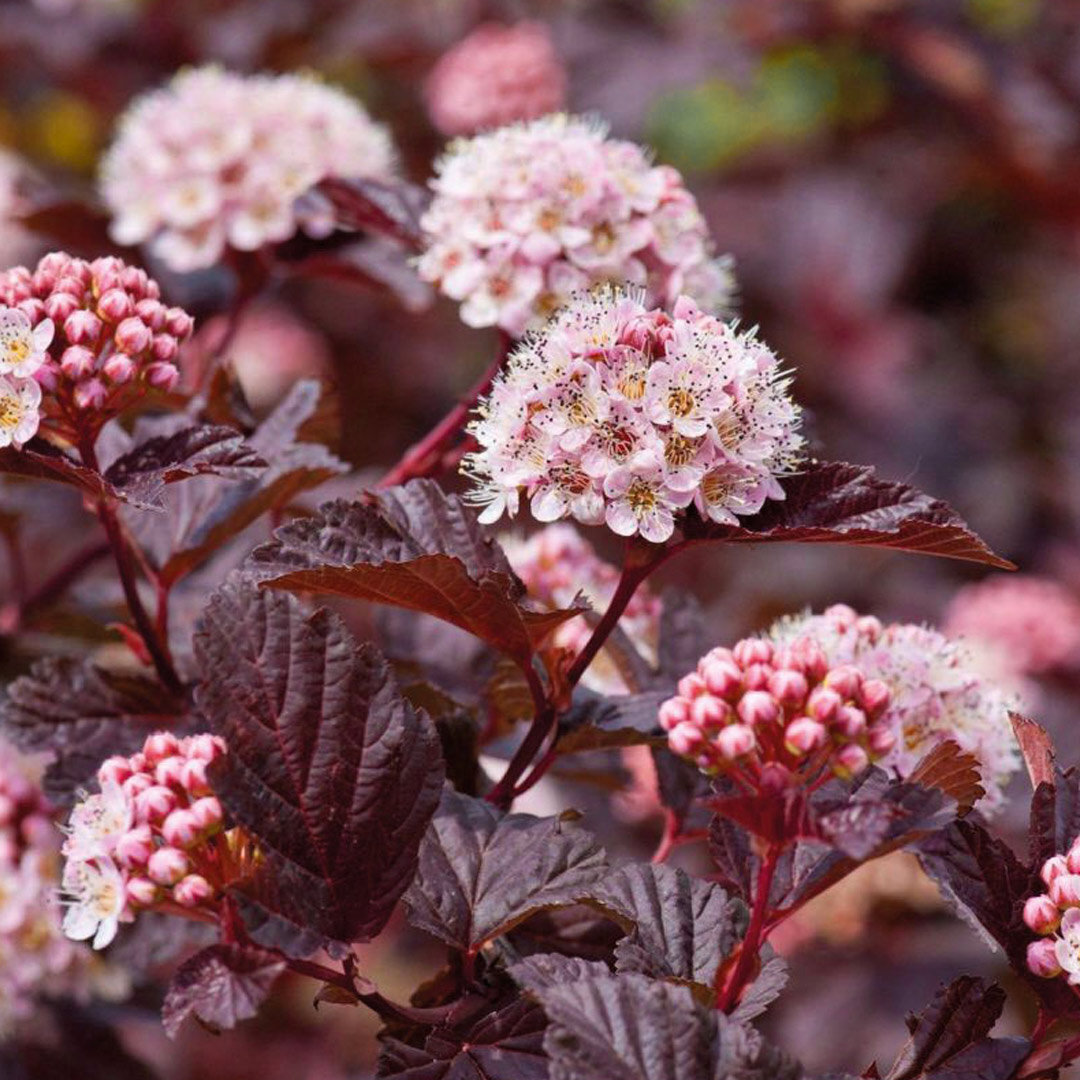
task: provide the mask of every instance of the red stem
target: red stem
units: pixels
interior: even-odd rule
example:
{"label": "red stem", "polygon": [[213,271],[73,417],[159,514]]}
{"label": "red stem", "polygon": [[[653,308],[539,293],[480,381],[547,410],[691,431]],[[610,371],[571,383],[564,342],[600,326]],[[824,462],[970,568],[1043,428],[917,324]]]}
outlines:
{"label": "red stem", "polygon": [[494,359],[479,380],[440,422],[421,440],[410,448],[395,466],[390,469],[378,484],[381,489],[402,484],[411,479],[428,476],[437,470],[444,456],[466,421],[469,413],[475,406],[480,398],[488,392],[509,351],[514,340],[500,330],[498,345]]}
{"label": "red stem", "polygon": [[764,942],[769,910],[769,896],[780,853],[775,847],[770,847],[766,852],[758,872],[750,920],[746,933],[740,945],[735,965],[725,979],[725,970],[722,966],[717,972],[716,998],[716,1009],[729,1013],[738,1003],[752,975],[759,951]]}

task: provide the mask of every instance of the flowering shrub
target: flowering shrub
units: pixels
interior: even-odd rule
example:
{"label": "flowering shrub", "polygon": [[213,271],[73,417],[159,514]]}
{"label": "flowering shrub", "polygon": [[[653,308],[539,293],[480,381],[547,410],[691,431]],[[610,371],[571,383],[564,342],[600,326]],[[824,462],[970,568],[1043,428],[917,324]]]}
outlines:
{"label": "flowering shrub", "polygon": [[690,296],[707,311],[723,315],[732,305],[733,283],[728,261],[715,259],[703,217],[679,174],[669,167],[652,165],[644,150],[631,143],[609,139],[600,123],[559,114],[454,142],[436,165],[433,201],[421,221],[427,246],[417,266],[421,277],[461,304],[461,319],[472,327],[498,326],[513,337],[538,326],[573,295],[605,281],[646,287],[653,302],[672,304],[682,293]]}

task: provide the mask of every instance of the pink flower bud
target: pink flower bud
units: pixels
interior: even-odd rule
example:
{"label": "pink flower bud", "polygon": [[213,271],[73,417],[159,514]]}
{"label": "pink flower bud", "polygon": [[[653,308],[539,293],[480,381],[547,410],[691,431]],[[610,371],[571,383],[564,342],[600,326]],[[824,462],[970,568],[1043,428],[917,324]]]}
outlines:
{"label": "pink flower bud", "polygon": [[1037,976],[1045,978],[1052,978],[1061,974],[1062,969],[1057,959],[1054,940],[1045,938],[1032,942],[1028,945],[1026,958],[1028,969]]}
{"label": "pink flower bud", "polygon": [[102,329],[102,324],[99,318],[90,311],[81,308],[72,312],[65,321],[63,329],[68,341],[74,344],[96,344]]}
{"label": "pink flower bud", "polygon": [[79,301],[69,293],[53,293],[44,300],[44,310],[46,315],[58,325],[64,324],[70,315],[79,308]]}
{"label": "pink flower bud", "polygon": [[188,313],[177,307],[169,308],[166,314],[166,328],[168,332],[182,341],[189,337],[193,329],[194,321]]}
{"label": "pink flower bud", "polygon": [[197,759],[185,761],[181,770],[180,779],[180,785],[189,795],[197,797],[208,795],[211,790],[207,779],[206,762]]}
{"label": "pink flower bud", "polygon": [[103,383],[99,379],[93,378],[77,384],[74,393],[75,404],[82,409],[100,409],[104,404],[107,397],[107,392]]}
{"label": "pink flower bud", "polygon": [[196,800],[191,807],[191,812],[199,828],[204,832],[216,829],[223,821],[223,809],[219,800],[212,796],[206,796]]}
{"label": "pink flower bud", "polygon": [[703,666],[701,675],[709,692],[722,698],[731,699],[742,691],[742,672],[734,663],[717,658],[710,658]]}
{"label": "pink flower bud", "polygon": [[738,714],[744,722],[753,726],[775,722],[780,714],[780,709],[775,699],[767,691],[756,690],[747,692],[740,701],[737,707]]}
{"label": "pink flower bud", "polygon": [[148,865],[148,872],[151,879],[161,885],[174,885],[189,872],[190,864],[188,858],[183,852],[173,847],[162,847],[155,851],[150,858]]}
{"label": "pink flower bud", "polygon": [[771,665],[764,663],[753,663],[746,667],[743,674],[743,684],[746,689],[761,691],[765,690],[774,671]]}
{"label": "pink flower bud", "polygon": [[1034,932],[1040,934],[1050,934],[1054,932],[1060,923],[1060,910],[1050,897],[1044,894],[1028,898],[1023,908],[1023,918],[1026,925]]}
{"label": "pink flower bud", "polygon": [[813,718],[824,724],[829,724],[834,720],[843,702],[840,696],[836,691],[822,687],[817,687],[811,692],[807,704],[807,713]]}
{"label": "pink flower bud", "polygon": [[178,383],[180,378],[179,370],[172,363],[151,363],[146,370],[146,380],[152,386],[166,392],[172,391]]}
{"label": "pink flower bud", "polygon": [[704,679],[695,672],[693,672],[680,679],[677,688],[680,696],[687,699],[692,699],[702,693],[706,692],[707,688]]}
{"label": "pink flower bud", "polygon": [[14,800],[6,794],[0,794],[0,825],[7,825],[13,820],[16,809],[16,804]]}
{"label": "pink flower bud", "polygon": [[120,288],[107,289],[100,297],[97,306],[98,313],[109,322],[118,324],[132,315],[134,308],[133,302],[127,292]]}
{"label": "pink flower bud", "polygon": [[678,724],[687,721],[689,717],[689,711],[687,701],[680,697],[674,697],[664,702],[660,707],[658,715],[659,723],[663,730],[670,731]]}
{"label": "pink flower bud", "polygon": [[148,279],[146,273],[139,267],[127,265],[120,270],[120,284],[124,289],[141,295],[145,289]]}
{"label": "pink flower bud", "polygon": [[32,287],[35,292],[42,294],[52,291],[58,279],[59,270],[50,265],[46,267],[44,259],[42,263],[34,274],[32,280]]}
{"label": "pink flower bud", "polygon": [[747,638],[738,642],[732,650],[733,657],[737,663],[745,667],[755,663],[768,663],[772,661],[774,648],[768,640],[753,638]]}
{"label": "pink flower bud", "polygon": [[760,792],[767,795],[776,795],[780,794],[792,786],[796,781],[794,774],[782,764],[774,761],[767,764],[762,768],[758,780],[758,784]]}
{"label": "pink flower bud", "polygon": [[135,797],[135,815],[137,820],[141,822],[160,822],[177,807],[177,797],[174,792],[167,787],[160,785],[152,785]]}
{"label": "pink flower bud", "polygon": [[26,315],[34,327],[45,318],[45,307],[42,300],[35,298],[30,298],[19,301],[16,307]]}
{"label": "pink flower bud", "polygon": [[720,727],[729,720],[733,718],[731,707],[721,699],[710,694],[706,693],[695,699],[691,707],[690,713],[691,721],[698,727],[707,729]]}
{"label": "pink flower bud", "polygon": [[1080,842],[1074,842],[1066,856],[1066,865],[1069,872],[1075,874],[1080,873]]}
{"label": "pink flower bud", "polygon": [[129,902],[136,907],[151,907],[160,899],[160,887],[146,877],[130,878],[126,884],[126,892]]}
{"label": "pink flower bud", "polygon": [[861,688],[862,676],[858,669],[848,665],[842,665],[830,670],[825,676],[824,685],[828,688],[832,689],[844,699],[854,699]]}
{"label": "pink flower bud", "polygon": [[96,356],[90,349],[82,345],[72,345],[65,349],[61,355],[60,366],[65,376],[74,381],[81,380],[93,372],[96,362]]}
{"label": "pink flower bud", "polygon": [[876,719],[883,713],[888,706],[891,699],[891,693],[887,684],[880,680],[874,679],[864,680],[860,689],[858,701],[871,719]]}
{"label": "pink flower bud", "polygon": [[824,725],[808,717],[803,716],[795,719],[785,728],[785,744],[790,753],[803,755],[808,754],[822,746],[827,738],[827,731]]}
{"label": "pink flower bud", "polygon": [[839,750],[834,759],[834,770],[843,776],[854,777],[866,769],[870,762],[866,751],[856,744],[848,744]]}
{"label": "pink flower bud", "polygon": [[141,868],[146,865],[154,849],[151,830],[149,825],[141,824],[130,829],[117,840],[115,853],[117,859],[122,866],[131,869]]}
{"label": "pink flower bud", "polygon": [[172,811],[164,820],[161,826],[161,833],[167,844],[177,848],[185,849],[191,847],[200,837],[200,826],[193,811],[189,809],[180,808]]}
{"label": "pink flower bud", "polygon": [[836,730],[846,737],[852,739],[859,739],[866,730],[867,725],[865,713],[854,706],[842,705],[837,712],[834,723]]}
{"label": "pink flower bud", "polygon": [[684,756],[693,754],[703,740],[703,736],[699,728],[691,723],[683,723],[676,726],[669,734],[668,739],[670,747],[674,753]]}
{"label": "pink flower bud", "polygon": [[164,327],[166,318],[166,310],[159,300],[150,298],[145,298],[138,301],[135,306],[135,315],[153,331],[158,334]]}
{"label": "pink flower bud", "polygon": [[885,726],[878,725],[870,729],[867,738],[867,747],[872,756],[876,758],[882,758],[891,752],[896,743],[896,734]]}
{"label": "pink flower bud", "polygon": [[736,723],[726,727],[719,732],[715,739],[715,744],[724,758],[733,761],[753,752],[756,745],[756,741],[753,730],[745,724]]}
{"label": "pink flower bud", "polygon": [[199,874],[188,874],[173,887],[173,899],[182,906],[192,908],[208,902],[213,898],[214,892],[209,882]]}
{"label": "pink flower bud", "polygon": [[1040,875],[1044,883],[1049,887],[1057,877],[1070,873],[1066,860],[1063,856],[1055,855],[1046,861],[1040,871]]}
{"label": "pink flower bud", "polygon": [[141,794],[153,786],[153,778],[141,772],[136,772],[126,780],[122,782],[122,788],[125,794],[129,799],[134,800]]}
{"label": "pink flower bud", "polygon": [[883,628],[882,623],[875,616],[861,616],[856,620],[855,625],[859,635],[868,639],[872,642],[876,641],[881,635]]}
{"label": "pink flower bud", "polygon": [[767,684],[767,689],[786,709],[799,709],[805,703],[809,688],[806,677],[801,672],[790,670],[780,670],[774,672],[770,677]]}
{"label": "pink flower bud", "polygon": [[153,339],[152,331],[137,317],[130,317],[121,321],[115,331],[114,340],[117,348],[130,355],[136,356],[150,347]]}
{"label": "pink flower bud", "polygon": [[213,761],[224,754],[225,748],[223,741],[217,736],[206,734],[199,734],[188,738],[183,746],[183,751],[189,758],[202,760],[208,763]]}
{"label": "pink flower bud", "polygon": [[173,733],[166,731],[159,731],[148,736],[143,747],[143,754],[148,765],[154,765],[166,758],[176,756],[181,753],[180,741]]}
{"label": "pink flower bud", "polygon": [[103,372],[112,383],[119,385],[126,384],[132,380],[137,370],[136,363],[132,357],[122,352],[116,352],[104,364]]}
{"label": "pink flower bud", "polygon": [[182,770],[187,761],[182,756],[174,755],[161,760],[155,765],[154,773],[156,782],[167,787],[182,787]]}
{"label": "pink flower bud", "polygon": [[1049,885],[1049,897],[1059,908],[1080,907],[1080,875],[1065,873],[1055,877]]}
{"label": "pink flower bud", "polygon": [[85,290],[85,282],[79,277],[65,271],[58,279],[53,287],[53,292],[69,295],[77,301],[81,303]]}
{"label": "pink flower bud", "polygon": [[106,759],[98,769],[97,776],[99,783],[103,785],[111,782],[122,785],[133,773],[129,759],[119,755]]}
{"label": "pink flower bud", "polygon": [[151,347],[154,358],[162,362],[172,362],[179,353],[179,346],[176,338],[168,334],[158,333],[153,338]]}

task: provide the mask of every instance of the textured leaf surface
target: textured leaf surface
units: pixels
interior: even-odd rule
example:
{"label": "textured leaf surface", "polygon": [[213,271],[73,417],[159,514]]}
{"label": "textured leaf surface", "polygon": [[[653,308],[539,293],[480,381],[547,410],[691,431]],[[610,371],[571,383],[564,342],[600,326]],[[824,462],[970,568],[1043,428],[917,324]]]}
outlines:
{"label": "textured leaf surface", "polygon": [[372,495],[362,502],[333,501],[321,507],[319,513],[277,529],[274,540],[256,549],[247,566],[262,583],[276,588],[356,598],[428,613],[466,630],[523,663],[549,633],[579,609],[538,613],[523,606],[525,589],[511,569],[501,548],[479,528],[471,511],[456,497],[447,495],[432,481],[419,480]]}
{"label": "textured leaf surface", "polygon": [[260,949],[235,945],[215,944],[200,951],[183,963],[174,974],[163,1003],[162,1020],[167,1034],[174,1039],[185,1019],[192,1014],[215,1029],[230,1029],[241,1021],[255,1016],[259,1007],[286,966],[280,957]]}
{"label": "textured leaf surface", "polygon": [[155,680],[142,675],[108,671],[73,657],[52,657],[36,662],[30,673],[10,683],[0,706],[0,731],[25,751],[49,753],[52,757],[44,778],[45,793],[59,806],[73,802],[77,790],[89,782],[104,758],[116,753],[132,753],[141,746],[146,736],[157,729],[175,729],[187,723],[187,705],[174,697]]}
{"label": "textured leaf surface", "polygon": [[379,932],[415,871],[418,844],[437,804],[444,774],[438,738],[430,719],[401,698],[384,657],[371,645],[358,646],[339,618],[323,609],[305,618],[298,601],[286,594],[262,592],[246,581],[233,580],[212,597],[196,635],[195,649],[203,675],[196,699],[212,730],[223,736],[230,751],[214,768],[213,786],[234,819],[257,837],[266,851],[268,872],[253,898],[272,917],[253,930],[262,944],[308,951],[294,937],[289,924],[305,927],[336,943],[367,939]]}
{"label": "textured leaf surface", "polygon": [[544,907],[571,904],[607,872],[606,857],[592,836],[560,817],[539,818],[524,814],[504,815],[489,803],[447,790],[420,847],[418,875],[404,897],[410,923],[456,948],[473,951]]}
{"label": "textured leaf surface", "polygon": [[812,462],[801,472],[782,481],[786,499],[768,502],[759,514],[742,519],[738,526],[705,523],[695,518],[688,522],[686,533],[688,541],[837,543],[900,549],[911,552],[967,560],[1008,569],[1014,565],[994,554],[949,505],[905,484],[878,480],[872,468],[837,462]]}
{"label": "textured leaf surface", "polygon": [[41,439],[33,439],[19,451],[11,447],[0,448],[0,472],[32,479],[50,480],[72,486],[92,497],[119,497],[119,493],[97,472],[80,464]]}
{"label": "textured leaf surface", "polygon": [[372,179],[349,179],[333,177],[323,180],[315,190],[332,205],[337,226],[348,229],[361,229],[390,237],[418,250],[422,242],[420,219],[429,197],[425,189],[405,182],[384,182]]}

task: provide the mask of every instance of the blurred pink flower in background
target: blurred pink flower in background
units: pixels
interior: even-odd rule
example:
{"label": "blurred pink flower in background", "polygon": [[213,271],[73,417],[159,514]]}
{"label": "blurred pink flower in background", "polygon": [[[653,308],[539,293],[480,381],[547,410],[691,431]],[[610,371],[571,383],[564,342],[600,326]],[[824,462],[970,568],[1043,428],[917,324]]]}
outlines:
{"label": "blurred pink flower in background", "polygon": [[1076,661],[1080,643],[1080,602],[1058,582],[1033,576],[1011,576],[994,578],[959,589],[946,610],[943,627],[948,635],[985,643],[993,648],[1002,661],[1018,674],[1039,674]]}
{"label": "blurred pink flower in background", "polygon": [[441,57],[429,76],[424,92],[433,125],[446,136],[469,135],[516,121],[535,119],[561,109],[565,103],[566,77],[545,25],[537,22],[523,22],[512,26],[490,23],[481,25]]}

